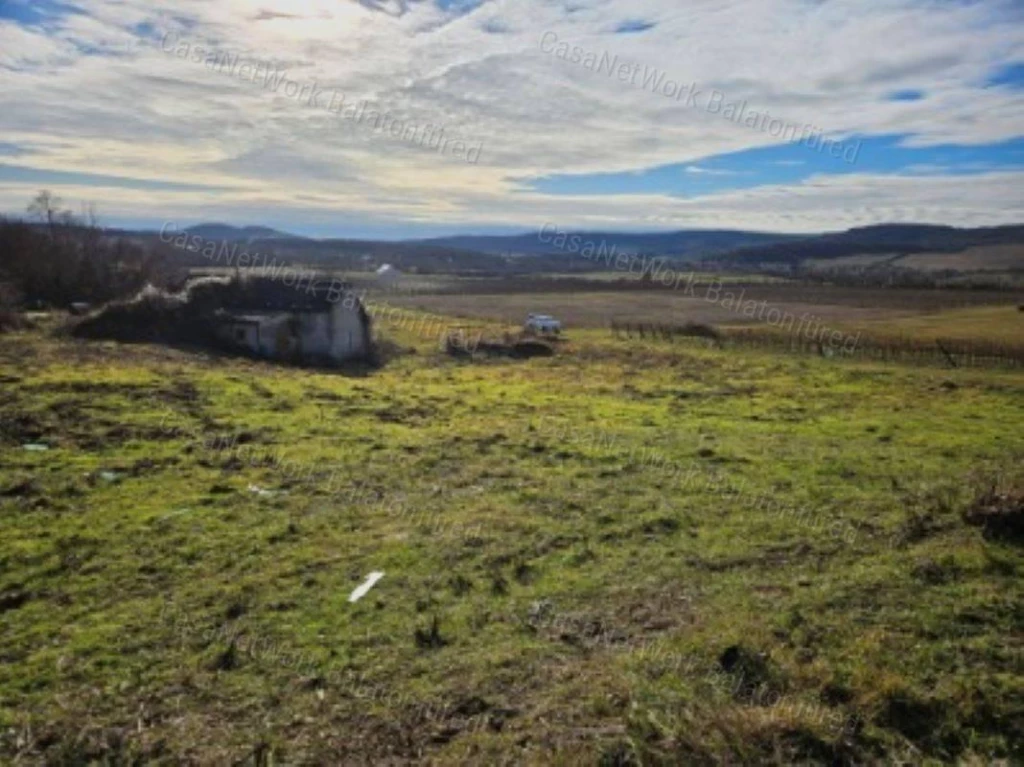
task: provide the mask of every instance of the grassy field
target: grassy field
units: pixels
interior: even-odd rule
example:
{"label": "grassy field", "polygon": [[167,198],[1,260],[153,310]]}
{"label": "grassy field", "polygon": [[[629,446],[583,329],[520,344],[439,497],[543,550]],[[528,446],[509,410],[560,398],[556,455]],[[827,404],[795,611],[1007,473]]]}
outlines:
{"label": "grassy field", "polygon": [[[945,363],[960,366],[1024,366],[1024,313],[1014,305],[1005,306],[986,306],[927,313],[917,313],[883,319],[858,320],[838,318],[829,328],[836,328],[845,338],[856,338],[853,356],[897,362]],[[793,334],[782,327],[762,324],[747,328],[726,328],[724,337],[733,344],[750,342],[757,346],[773,346],[784,350],[792,348]],[[802,352],[816,353],[817,347],[812,343],[803,345]]]}
{"label": "grassy field", "polygon": [[[1024,488],[1024,375],[1020,373],[915,367],[617,340],[600,331],[576,331],[555,357],[525,361],[458,361],[440,355],[433,340],[398,329],[397,340],[416,349],[377,371],[317,372],[160,347],[71,342],[38,331],[0,335],[0,761],[29,763],[361,764],[365,763],[586,764],[987,763],[1024,760],[1023,556],[1019,541],[965,524],[961,514],[994,485],[1011,494]],[[385,574],[365,598],[352,604],[350,593],[375,570]]]}
{"label": "grassy field", "polygon": [[640,325],[650,328],[679,327],[694,323],[714,326],[737,343],[783,348],[802,338],[806,352],[818,349],[811,336],[829,337],[834,333],[860,355],[898,361],[946,357],[942,349],[953,348],[960,365],[988,365],[999,361],[1018,366],[1024,361],[1024,312],[1018,310],[1020,296],[1010,291],[985,291],[896,289],[886,290],[801,284],[733,284],[713,281],[688,290],[614,290],[583,292],[544,292],[474,293],[466,282],[466,293],[426,295],[380,295],[373,300],[414,312],[444,313],[467,323],[498,323],[515,330],[529,313],[551,313],[561,320],[571,333],[588,328],[620,329]]}
{"label": "grassy field", "polygon": [[858,329],[876,335],[893,335],[926,340],[947,339],[970,340],[982,339],[1002,343],[1024,345],[1024,311],[1020,311],[1016,306],[1000,306],[978,307],[904,317],[894,320],[865,322],[851,325],[851,329]]}

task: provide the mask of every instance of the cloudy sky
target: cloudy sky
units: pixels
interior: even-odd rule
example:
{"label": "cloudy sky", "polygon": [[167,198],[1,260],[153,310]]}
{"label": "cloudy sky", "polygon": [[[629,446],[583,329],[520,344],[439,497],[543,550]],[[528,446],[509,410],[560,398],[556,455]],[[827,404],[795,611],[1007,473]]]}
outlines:
{"label": "cloudy sky", "polygon": [[1018,0],[222,0],[0,0],[0,212],[20,213],[37,189],[50,188],[72,207],[94,202],[105,224],[143,226],[216,220],[270,225],[313,235],[404,237],[454,232],[525,231],[549,221],[563,227],[614,229],[735,228],[787,231],[831,230],[891,220],[978,226],[1024,221],[1024,5]]}

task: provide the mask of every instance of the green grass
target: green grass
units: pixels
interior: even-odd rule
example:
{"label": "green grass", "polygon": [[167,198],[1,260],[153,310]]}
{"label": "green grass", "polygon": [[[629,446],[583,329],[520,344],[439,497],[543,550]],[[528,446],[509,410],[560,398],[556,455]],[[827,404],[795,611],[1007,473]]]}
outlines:
{"label": "green grass", "polygon": [[[0,757],[67,763],[135,758],[148,762],[361,763],[431,759],[441,763],[747,763],[1020,760],[1024,704],[1021,669],[1021,548],[1011,541],[987,540],[959,515],[994,478],[1019,489],[1024,442],[1024,373],[891,366],[684,345],[638,345],[581,330],[550,360],[465,363],[441,357],[428,342],[399,330],[399,340],[418,348],[379,371],[340,375],[152,347],[73,343],[32,332],[0,337]],[[362,602],[348,603],[350,592],[376,569],[387,574]]]}

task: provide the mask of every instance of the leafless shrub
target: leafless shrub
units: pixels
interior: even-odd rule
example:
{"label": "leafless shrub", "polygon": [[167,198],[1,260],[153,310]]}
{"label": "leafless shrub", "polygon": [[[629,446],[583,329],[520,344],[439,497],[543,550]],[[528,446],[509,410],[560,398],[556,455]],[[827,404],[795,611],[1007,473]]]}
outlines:
{"label": "leafless shrub", "polygon": [[161,258],[122,237],[111,237],[98,226],[94,212],[90,210],[83,219],[61,208],[59,199],[44,190],[29,204],[28,213],[36,222],[0,219],[0,251],[5,255],[0,267],[0,281],[16,293],[17,304],[38,307],[65,307],[77,302],[98,304],[134,294],[149,282],[160,283],[165,273]]}

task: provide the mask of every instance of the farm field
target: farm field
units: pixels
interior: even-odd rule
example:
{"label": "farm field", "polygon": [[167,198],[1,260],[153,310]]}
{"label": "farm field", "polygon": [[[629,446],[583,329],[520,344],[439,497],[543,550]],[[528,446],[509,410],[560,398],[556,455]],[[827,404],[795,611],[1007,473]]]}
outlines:
{"label": "farm field", "polygon": [[[575,330],[554,357],[526,361],[449,359],[432,340],[394,329],[393,340],[413,349],[379,370],[326,373],[166,347],[76,342],[48,335],[44,329],[0,335],[0,762],[288,763],[716,764],[1017,762],[1024,758],[1023,556],[1019,538],[964,519],[1024,489],[1024,373],[897,365],[618,339],[601,330]],[[349,596],[374,571],[384,574],[361,601]]]}
{"label": "farm field", "polygon": [[[494,320],[519,325],[530,311],[554,314],[572,327],[607,327],[612,321],[675,324],[694,322],[718,325],[758,325],[758,320],[745,315],[741,307],[749,301],[767,301],[769,307],[798,318],[806,314],[834,326],[854,326],[876,320],[887,322],[946,311],[989,306],[1014,307],[1024,296],[1009,292],[982,291],[894,290],[839,288],[801,284],[730,285],[709,283],[695,286],[690,296],[683,290],[614,290],[583,292],[537,291],[511,293],[475,293],[469,288],[459,294],[381,296],[387,303],[418,310],[469,318]],[[1011,326],[1018,339],[1024,336],[1018,323]]]}
{"label": "farm field", "polygon": [[[316,273],[319,279],[323,279],[329,282],[334,279],[344,280],[358,290],[377,288],[378,281],[373,272],[334,272],[314,266],[296,265],[289,267],[301,276],[305,285],[310,281],[309,274]],[[459,277],[448,275],[404,275],[403,280],[403,289],[412,292],[437,292],[451,289],[462,281]],[[207,267],[189,269],[190,276],[195,277],[206,276],[224,278],[229,278],[237,272],[244,276],[253,278],[265,275],[266,271],[263,267],[239,269]]]}
{"label": "farm field", "polygon": [[[520,292],[577,291],[591,287],[595,290],[632,290],[642,286],[638,274],[621,271],[596,271],[571,273],[543,272],[527,274],[512,274],[500,277],[437,274],[403,273],[397,289],[382,289],[374,271],[334,271],[314,265],[302,266],[297,264],[292,268],[304,274],[317,273],[319,278],[329,282],[334,279],[342,280],[357,290],[390,295],[405,295],[467,293]],[[724,274],[695,272],[695,282],[706,285],[716,281],[729,285],[738,284],[788,284],[787,280],[767,275],[755,274]],[[266,270],[262,267],[239,269],[207,267],[189,269],[192,276],[212,276],[226,278],[238,273],[253,277],[263,275]]]}
{"label": "farm field", "polygon": [[[640,283],[640,275],[635,271],[612,270],[608,271],[568,273],[539,273],[530,275],[529,279],[554,281],[567,280],[583,280],[605,285],[609,283]],[[695,271],[695,282],[708,283],[717,280],[725,284],[745,283],[787,283],[787,279],[763,274],[736,274],[728,273],[724,274],[709,272]],[[683,268],[683,264],[679,264],[679,268]]]}
{"label": "farm field", "polygon": [[969,341],[980,340],[1024,346],[1024,312],[1012,305],[955,309],[942,312],[915,315],[881,321],[875,320],[850,324],[850,330],[863,330],[870,334],[908,337],[924,341],[942,339],[953,339]]}
{"label": "farm field", "polygon": [[948,254],[940,253],[907,255],[894,262],[899,267],[927,270],[993,271],[1024,271],[1024,248],[1018,245],[1005,245],[1003,246],[986,246],[970,248],[962,252]]}
{"label": "farm field", "polygon": [[[879,358],[889,361],[927,360],[968,365],[1003,365],[1020,366],[1024,361],[1024,312],[1014,305],[976,307],[865,320],[838,320],[833,326],[846,338],[856,338],[853,355]],[[760,342],[784,349],[792,345],[792,333],[787,333],[784,328],[764,324],[749,328],[726,328],[724,336],[738,342]],[[804,344],[803,351],[815,351],[815,344]]]}
{"label": "farm field", "polygon": [[[391,295],[381,297],[386,303],[416,310],[474,319],[497,321],[519,326],[527,314],[541,312],[555,315],[570,327],[599,328],[608,326],[610,322],[645,322],[675,324],[694,322],[718,325],[732,324],[741,325],[757,323],[735,310],[702,298],[690,298],[668,291],[616,292],[583,293],[520,293],[503,295],[473,294],[409,296]],[[808,313],[833,322],[839,319],[844,321],[911,316],[909,310],[832,306],[794,302],[778,307],[797,316]]]}
{"label": "farm field", "polygon": [[1024,270],[1024,248],[1018,245],[1000,245],[996,246],[976,246],[956,253],[866,254],[827,259],[808,259],[804,265],[828,269],[875,266],[882,264],[903,268],[927,271],[940,270],[952,270],[971,273],[983,271],[1010,272]]}

